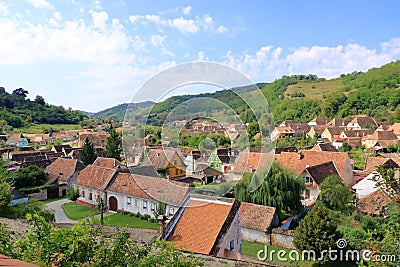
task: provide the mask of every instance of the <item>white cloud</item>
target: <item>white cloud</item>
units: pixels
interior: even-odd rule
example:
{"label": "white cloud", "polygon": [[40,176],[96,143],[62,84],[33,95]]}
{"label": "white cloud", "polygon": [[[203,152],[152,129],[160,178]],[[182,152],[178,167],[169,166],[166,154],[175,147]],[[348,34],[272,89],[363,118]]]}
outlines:
{"label": "white cloud", "polygon": [[152,36],[151,37],[151,42],[153,46],[161,46],[164,42],[166,40],[166,36],[154,35]]}
{"label": "white cloud", "polygon": [[93,15],[92,16],[92,20],[94,25],[100,29],[104,30],[106,28],[106,24],[109,17],[108,16],[107,12],[103,11],[97,12],[93,10],[89,10],[89,14]]}
{"label": "white cloud", "polygon": [[344,45],[340,45],[335,47],[319,46],[293,48],[286,51],[279,47],[266,46],[262,47],[253,54],[248,53],[238,56],[229,51],[224,57],[223,63],[231,66],[241,71],[253,79],[266,81],[270,81],[283,75],[302,74],[316,74],[321,77],[330,78],[338,77],[341,73],[348,73],[354,71],[366,71],[373,67],[378,67],[400,57],[400,37],[381,44],[381,53],[355,43]]}
{"label": "white cloud", "polygon": [[187,19],[182,17],[167,19],[163,18],[158,15],[146,15],[130,15],[129,20],[133,25],[138,23],[146,25],[150,22],[158,26],[167,26],[171,28],[175,29],[182,33],[187,34],[196,34],[202,29],[207,32],[207,31],[211,32],[222,33],[227,31],[226,27],[221,25],[217,29],[215,28],[214,21],[212,17],[208,15],[202,17],[196,16],[195,19]]}
{"label": "white cloud", "polygon": [[53,15],[56,20],[59,21],[62,19],[61,13],[59,12],[54,12]]}
{"label": "white cloud", "polygon": [[192,8],[191,6],[187,6],[183,8],[182,11],[184,15],[190,15]]}
{"label": "white cloud", "polygon": [[8,9],[8,5],[4,4],[6,3],[0,2],[0,14],[3,15],[8,15],[9,11]]}
{"label": "white cloud", "polygon": [[54,6],[52,4],[45,0],[28,0],[28,2],[32,4],[33,5],[35,6],[33,7],[39,8],[50,9],[54,9]]}

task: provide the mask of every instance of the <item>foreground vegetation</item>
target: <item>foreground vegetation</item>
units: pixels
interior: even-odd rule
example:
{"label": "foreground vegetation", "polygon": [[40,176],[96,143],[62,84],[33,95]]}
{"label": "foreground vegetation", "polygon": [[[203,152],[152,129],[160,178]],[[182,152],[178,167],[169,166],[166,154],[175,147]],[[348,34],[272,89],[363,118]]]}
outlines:
{"label": "foreground vegetation", "polygon": [[26,237],[15,242],[11,242],[11,234],[4,225],[0,225],[0,254],[6,255],[42,266],[93,266],[97,267],[120,266],[201,266],[205,265],[199,260],[191,256],[186,256],[174,249],[170,243],[157,241],[142,245],[138,245],[131,240],[129,233],[123,231],[119,231],[111,237],[103,233],[101,229],[95,230],[81,222],[69,228],[63,227],[55,228],[38,215],[27,215],[28,222],[31,224],[31,230],[27,233]]}

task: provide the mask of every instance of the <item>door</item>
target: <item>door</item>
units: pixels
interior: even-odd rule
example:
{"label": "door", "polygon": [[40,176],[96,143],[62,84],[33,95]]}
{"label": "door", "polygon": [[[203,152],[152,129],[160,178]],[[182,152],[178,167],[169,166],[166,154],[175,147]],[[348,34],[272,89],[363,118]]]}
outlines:
{"label": "door", "polygon": [[110,210],[115,211],[117,211],[118,207],[118,203],[117,199],[113,196],[112,195],[109,199],[109,206]]}

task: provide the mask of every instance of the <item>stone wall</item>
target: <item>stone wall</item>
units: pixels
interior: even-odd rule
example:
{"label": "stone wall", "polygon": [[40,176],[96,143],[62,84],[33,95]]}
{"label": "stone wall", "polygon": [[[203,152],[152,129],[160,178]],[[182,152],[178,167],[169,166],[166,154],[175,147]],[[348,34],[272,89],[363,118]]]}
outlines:
{"label": "stone wall", "polygon": [[274,245],[290,249],[295,249],[295,247],[293,243],[294,236],[294,232],[291,230],[279,228],[274,228],[272,231],[271,239],[272,241],[272,245]]}
{"label": "stone wall", "polygon": [[32,199],[33,198],[39,200],[47,200],[47,189],[43,190],[39,191],[41,192],[36,193],[28,194],[28,199]]}

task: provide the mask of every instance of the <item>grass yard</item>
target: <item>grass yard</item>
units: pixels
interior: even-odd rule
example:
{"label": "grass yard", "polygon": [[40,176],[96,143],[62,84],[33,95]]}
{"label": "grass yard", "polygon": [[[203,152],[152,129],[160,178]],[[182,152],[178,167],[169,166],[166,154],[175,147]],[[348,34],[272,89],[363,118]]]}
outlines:
{"label": "grass yard", "polygon": [[[126,215],[124,215],[120,213],[115,213],[117,214],[109,215],[111,216],[104,217],[104,223],[105,225],[114,226],[123,226],[136,228],[157,229],[158,227],[157,223],[152,223],[146,220],[143,220],[134,216]],[[98,224],[100,223],[100,219],[96,217],[95,223]]]}
{"label": "grass yard", "polygon": [[323,81],[315,82],[305,82],[299,81],[297,84],[289,85],[287,89],[284,93],[285,98],[292,98],[291,95],[297,92],[302,93],[309,99],[322,99],[324,95],[329,95],[329,94],[337,91],[344,86],[342,81],[339,79],[334,79],[332,80]]}
{"label": "grass yard", "polygon": [[96,209],[92,209],[72,202],[68,203],[62,204],[62,208],[65,214],[69,219],[74,220],[80,220],[89,217],[93,216],[100,213],[101,212]]}
{"label": "grass yard", "polygon": [[363,152],[362,150],[358,150],[352,149],[352,150],[348,152],[350,159],[354,160],[355,162],[354,167],[355,165],[355,169],[362,170],[364,169],[365,162],[367,155],[368,157],[368,152]]}
{"label": "grass yard", "polygon": [[51,127],[54,131],[65,130],[79,130],[83,128],[80,125],[76,124],[53,124],[55,125],[49,124],[31,124],[30,126],[21,128],[17,128],[13,131],[16,132],[20,132],[32,134],[43,134],[45,130],[49,130]]}
{"label": "grass yard", "polygon": [[[316,262],[308,261],[301,261],[297,262],[289,260],[289,254],[291,250],[275,246],[267,246],[267,249],[265,249],[265,244],[262,244],[254,242],[242,241],[242,254],[252,257],[257,258],[257,255],[260,250],[267,251],[267,257],[266,261],[271,262],[268,255],[271,254],[272,256],[272,262],[286,266],[293,266],[306,267],[319,266]],[[321,265],[320,266],[329,267],[355,267],[356,264],[349,262],[337,262],[333,263],[329,263]],[[277,251],[282,250],[286,251],[286,254],[281,257],[288,258],[288,261],[282,261],[278,260]],[[264,252],[259,256],[265,257]],[[301,260],[301,254],[299,251],[300,258]],[[276,251],[272,253],[272,250]]]}

